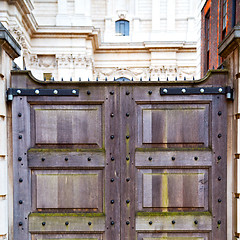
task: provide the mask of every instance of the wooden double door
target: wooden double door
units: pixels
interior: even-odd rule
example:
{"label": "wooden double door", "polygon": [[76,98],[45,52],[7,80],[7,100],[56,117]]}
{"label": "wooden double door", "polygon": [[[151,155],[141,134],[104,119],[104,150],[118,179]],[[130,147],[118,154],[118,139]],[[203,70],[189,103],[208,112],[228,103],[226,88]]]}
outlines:
{"label": "wooden double door", "polygon": [[[167,84],[157,82],[145,83],[124,82],[102,83],[98,82],[92,83],[45,83],[33,80],[30,73],[12,72],[13,89],[19,90],[12,103],[13,135],[14,206],[14,240],[54,240],[58,239],[73,240],[226,240],[226,150],[227,133],[226,129],[227,103],[225,94],[194,94],[160,95],[160,88],[168,89],[175,87],[186,89],[196,87],[224,87],[226,74],[212,74],[208,80],[195,83]],[[73,96],[64,96],[60,92],[72,90]],[[55,90],[55,95],[41,94],[42,89],[48,89],[48,94]]]}

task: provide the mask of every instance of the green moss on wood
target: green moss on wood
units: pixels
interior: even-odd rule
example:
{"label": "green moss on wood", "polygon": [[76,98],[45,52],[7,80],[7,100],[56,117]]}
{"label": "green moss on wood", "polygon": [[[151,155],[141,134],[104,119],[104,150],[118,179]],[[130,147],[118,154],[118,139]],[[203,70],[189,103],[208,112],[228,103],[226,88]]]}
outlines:
{"label": "green moss on wood", "polygon": [[182,216],[209,216],[209,217],[213,215],[209,212],[137,212],[137,216],[142,217],[146,216],[146,217],[148,216],[165,217]]}

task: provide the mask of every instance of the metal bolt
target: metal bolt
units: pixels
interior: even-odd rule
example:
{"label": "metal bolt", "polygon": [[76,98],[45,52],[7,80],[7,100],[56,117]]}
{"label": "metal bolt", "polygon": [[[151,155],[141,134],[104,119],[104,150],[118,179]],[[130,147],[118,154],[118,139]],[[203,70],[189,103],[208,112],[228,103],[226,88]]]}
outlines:
{"label": "metal bolt", "polygon": [[18,117],[21,117],[23,115],[20,113],[18,113]]}
{"label": "metal bolt", "polygon": [[69,158],[65,157],[65,161],[68,161],[68,159]]}
{"label": "metal bolt", "polygon": [[126,221],[126,225],[129,225],[131,223],[128,221]]}
{"label": "metal bolt", "polygon": [[221,138],[222,136],[222,134],[218,134],[218,138]]}
{"label": "metal bolt", "polygon": [[148,94],[151,95],[152,93],[151,89],[150,91],[149,89]]}
{"label": "metal bolt", "polygon": [[114,117],[114,113],[110,113],[112,114],[109,116]]}
{"label": "metal bolt", "polygon": [[220,199],[218,199],[218,202],[221,203],[223,201]]}
{"label": "metal bolt", "polygon": [[87,94],[88,95],[92,94],[91,93],[88,89]]}
{"label": "metal bolt", "polygon": [[126,113],[126,116],[129,117],[131,115],[128,113]]}
{"label": "metal bolt", "polygon": [[114,95],[114,91],[111,91],[110,94],[113,95]]}
{"label": "metal bolt", "polygon": [[221,220],[217,220],[219,221],[216,223],[221,224]]}
{"label": "metal bolt", "polygon": [[72,93],[75,94],[78,92],[76,90],[72,90]]}
{"label": "metal bolt", "polygon": [[127,162],[129,160],[131,159],[128,157],[126,157]]}
{"label": "metal bolt", "polygon": [[55,95],[58,94],[58,90],[54,90],[53,92]]}
{"label": "metal bolt", "polygon": [[91,157],[88,157],[88,161],[91,161]]}
{"label": "metal bolt", "polygon": [[22,204],[24,202],[21,200],[19,200],[19,204]]}
{"label": "metal bolt", "polygon": [[163,89],[163,93],[167,93],[169,91],[167,89]]}
{"label": "metal bolt", "polygon": [[198,157],[194,157],[194,160],[197,161],[198,159]]}
{"label": "metal bolt", "polygon": [[218,115],[221,116],[222,114],[221,110],[220,112],[219,110]]}
{"label": "metal bolt", "polygon": [[221,156],[216,157],[219,159],[217,160],[221,160]]}
{"label": "metal bolt", "polygon": [[39,90],[35,90],[35,94],[39,95],[38,94],[41,92]]}
{"label": "metal bolt", "polygon": [[126,203],[129,204],[130,202],[129,198],[128,200],[127,198]]}
{"label": "metal bolt", "polygon": [[129,95],[131,93],[128,91],[126,91],[126,95]]}
{"label": "metal bolt", "polygon": [[152,225],[153,222],[151,221],[149,221],[149,225]]}
{"label": "metal bolt", "polygon": [[130,180],[130,178],[127,178],[126,181],[129,182]]}
{"label": "metal bolt", "polygon": [[186,89],[182,89],[182,91],[181,89],[182,93],[186,93]]}
{"label": "metal bolt", "polygon": [[66,226],[70,224],[69,223],[67,220],[65,223]]}
{"label": "metal bolt", "polygon": [[88,225],[91,226],[93,224],[90,222],[88,222]]}
{"label": "metal bolt", "polygon": [[19,222],[19,226],[22,226],[24,224],[21,222]]}
{"label": "metal bolt", "polygon": [[22,139],[22,135],[18,135],[20,136],[17,138]]}
{"label": "metal bolt", "polygon": [[111,200],[111,204],[114,204],[114,200]]}
{"label": "metal bolt", "polygon": [[172,161],[175,161],[175,157],[172,157]]}
{"label": "metal bolt", "polygon": [[40,160],[45,161],[45,158],[43,158]]}
{"label": "metal bolt", "polygon": [[194,224],[196,224],[197,226],[198,222],[197,219],[196,221],[195,219]]}
{"label": "metal bolt", "polygon": [[23,182],[23,179],[21,178],[19,178],[19,182]]}
{"label": "metal bolt", "polygon": [[114,178],[113,178],[109,181],[114,182]]}
{"label": "metal bolt", "polygon": [[148,160],[151,161],[152,161],[152,157],[149,157]]}
{"label": "metal bolt", "polygon": [[200,93],[204,93],[204,89],[202,87],[200,90]]}
{"label": "metal bolt", "polygon": [[114,225],[114,221],[111,221],[111,225]]}
{"label": "metal bolt", "polygon": [[110,138],[113,139],[114,139],[114,135],[111,135]]}
{"label": "metal bolt", "polygon": [[18,157],[18,161],[22,161],[22,157]]}
{"label": "metal bolt", "polygon": [[131,137],[127,135],[126,138],[127,139],[129,139]]}
{"label": "metal bolt", "polygon": [[113,157],[111,157],[111,161],[114,161],[116,159]]}
{"label": "metal bolt", "polygon": [[17,90],[17,94],[21,94],[21,90]]}
{"label": "metal bolt", "polygon": [[220,93],[224,90],[221,88],[219,88],[218,91]]}
{"label": "metal bolt", "polygon": [[175,224],[176,223],[174,219],[172,222],[172,224]]}
{"label": "metal bolt", "polygon": [[222,180],[221,177],[218,177],[218,181],[221,181]]}
{"label": "metal bolt", "polygon": [[42,222],[42,226],[45,226],[46,224],[46,222]]}

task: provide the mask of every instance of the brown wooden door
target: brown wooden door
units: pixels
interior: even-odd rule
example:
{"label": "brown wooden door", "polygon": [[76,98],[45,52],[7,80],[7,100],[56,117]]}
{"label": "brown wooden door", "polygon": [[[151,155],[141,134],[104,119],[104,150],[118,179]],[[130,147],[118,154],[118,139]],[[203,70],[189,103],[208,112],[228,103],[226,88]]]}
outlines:
{"label": "brown wooden door", "polygon": [[[14,207],[14,239],[53,240],[53,239],[76,240],[96,239],[117,240],[226,240],[226,143],[227,135],[226,128],[227,102],[224,94],[190,95],[159,95],[160,87],[172,87],[174,84],[154,83],[128,83],[124,82],[104,83],[41,83],[34,81],[26,74],[13,73],[13,87],[35,89],[79,89],[79,96],[15,96],[12,105],[13,129]],[[226,74],[215,74],[206,82],[195,83],[195,87],[224,86]],[[185,84],[183,88],[192,87],[192,84]],[[174,86],[181,87],[181,83]]]}

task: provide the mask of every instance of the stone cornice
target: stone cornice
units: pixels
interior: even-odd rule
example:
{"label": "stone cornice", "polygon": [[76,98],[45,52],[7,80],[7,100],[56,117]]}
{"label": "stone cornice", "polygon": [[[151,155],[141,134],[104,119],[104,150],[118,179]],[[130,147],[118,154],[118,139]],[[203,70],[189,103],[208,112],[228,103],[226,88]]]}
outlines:
{"label": "stone cornice", "polygon": [[0,22],[0,44],[12,59],[19,57],[21,54],[21,48],[20,46],[9,32]]}
{"label": "stone cornice", "polygon": [[226,58],[235,48],[240,46],[240,26],[235,26],[226,37],[220,44],[218,48],[219,48],[219,55],[222,57]]}

